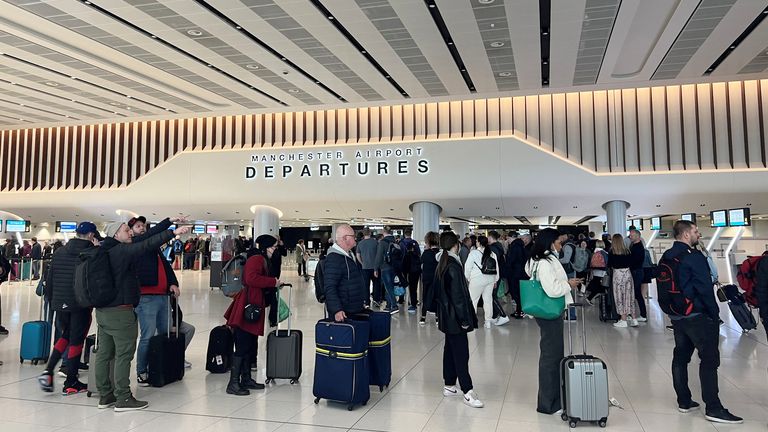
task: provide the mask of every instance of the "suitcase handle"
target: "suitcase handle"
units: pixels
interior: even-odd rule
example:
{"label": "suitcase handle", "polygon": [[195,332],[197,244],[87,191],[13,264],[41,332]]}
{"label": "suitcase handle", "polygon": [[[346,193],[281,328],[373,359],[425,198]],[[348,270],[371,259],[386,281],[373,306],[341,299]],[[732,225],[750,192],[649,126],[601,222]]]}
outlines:
{"label": "suitcase handle", "polygon": [[[287,287],[289,288],[289,295],[287,305],[288,305],[289,313],[287,320],[288,322],[287,327],[288,325],[287,332],[290,336],[291,328],[291,315],[290,308],[292,296],[292,283],[281,283],[278,287],[277,293],[278,301],[278,307],[279,309],[280,292],[281,292],[280,288]],[[277,327],[278,331],[281,323],[278,321],[276,329]]]}
{"label": "suitcase handle", "polygon": [[[572,325],[572,320],[570,320],[570,312],[572,307],[575,312],[578,308],[582,308],[585,306],[580,303],[572,303],[567,305],[568,320],[568,335],[569,347],[570,355],[573,355],[573,344],[572,331],[571,327]],[[587,356],[586,329],[586,320],[582,313],[581,321],[582,323],[582,333],[581,337],[583,346],[583,354]],[[576,317],[578,322],[578,313],[575,313]]]}
{"label": "suitcase handle", "polygon": [[[167,335],[170,339],[171,331],[171,323],[172,319],[171,304],[171,297],[173,297],[173,294],[168,294],[168,318],[167,331]],[[179,301],[177,296],[176,299],[177,303],[176,308],[176,328],[175,332],[177,339],[179,336],[180,321],[179,306]]]}

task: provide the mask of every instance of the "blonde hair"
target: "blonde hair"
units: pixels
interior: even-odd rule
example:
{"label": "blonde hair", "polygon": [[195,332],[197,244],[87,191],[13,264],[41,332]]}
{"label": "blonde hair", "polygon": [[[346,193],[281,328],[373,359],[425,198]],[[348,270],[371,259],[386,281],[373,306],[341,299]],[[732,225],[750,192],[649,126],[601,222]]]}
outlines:
{"label": "blonde hair", "polygon": [[620,234],[614,234],[611,240],[612,243],[611,248],[611,252],[615,255],[629,255],[630,253],[629,249],[625,245],[623,236]]}

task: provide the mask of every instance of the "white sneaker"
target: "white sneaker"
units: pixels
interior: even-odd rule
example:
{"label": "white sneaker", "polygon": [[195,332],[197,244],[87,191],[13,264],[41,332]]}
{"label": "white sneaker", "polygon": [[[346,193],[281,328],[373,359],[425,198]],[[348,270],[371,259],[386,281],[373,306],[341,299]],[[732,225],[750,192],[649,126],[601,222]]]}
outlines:
{"label": "white sneaker", "polygon": [[563,414],[564,410],[562,409],[561,409],[551,414],[554,416],[559,417]]}
{"label": "white sneaker", "polygon": [[464,403],[469,406],[475,408],[480,408],[484,407],[484,403],[478,399],[476,394],[474,390],[470,390],[470,391],[464,394]]}
{"label": "white sneaker", "polygon": [[191,366],[193,365],[189,362],[185,360],[184,363],[185,370],[186,369],[193,367]]}
{"label": "white sneaker", "polygon": [[627,321],[623,320],[620,320],[612,325],[615,327],[620,328],[627,328],[628,326],[628,325]]}
{"label": "white sneaker", "polygon": [[637,319],[632,319],[630,320],[629,321],[629,326],[632,327],[637,327],[639,324]]}
{"label": "white sneaker", "polygon": [[491,328],[491,321],[485,321],[484,324],[484,328],[489,329]]}
{"label": "white sneaker", "polygon": [[646,322],[648,321],[646,317],[640,317],[635,321],[642,322]]}
{"label": "white sneaker", "polygon": [[499,316],[495,322],[494,324],[497,326],[501,326],[506,324],[510,322],[510,320],[508,317],[504,316]]}
{"label": "white sneaker", "polygon": [[444,386],[443,391],[443,395],[447,397],[448,396],[456,396],[460,394],[459,390],[454,386]]}

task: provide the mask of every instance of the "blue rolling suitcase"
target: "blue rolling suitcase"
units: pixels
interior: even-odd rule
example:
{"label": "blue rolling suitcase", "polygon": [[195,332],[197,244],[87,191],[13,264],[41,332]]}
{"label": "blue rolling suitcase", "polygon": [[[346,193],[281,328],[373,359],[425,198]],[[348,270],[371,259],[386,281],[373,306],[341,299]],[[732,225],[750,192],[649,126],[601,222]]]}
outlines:
{"label": "blue rolling suitcase", "polygon": [[33,365],[37,365],[39,361],[47,362],[48,360],[51,348],[52,326],[50,322],[43,320],[43,310],[44,298],[41,298],[40,320],[27,322],[23,324],[22,331],[20,349],[20,362],[22,363],[26,360],[30,360]]}
{"label": "blue rolling suitcase", "polygon": [[378,386],[380,391],[389,386],[391,379],[392,368],[391,367],[391,315],[387,312],[372,311],[368,314],[355,315],[354,319],[368,320],[370,327],[368,353],[370,374],[369,375],[369,385],[374,386]]}
{"label": "blue rolling suitcase", "polygon": [[322,399],[326,399],[346,403],[350,411],[358,404],[366,405],[370,397],[369,382],[369,369],[367,352],[369,340],[370,327],[368,321],[350,319],[339,323],[335,322],[331,319],[322,319],[316,325],[315,333],[316,345],[316,359],[314,375],[313,392],[316,405]]}

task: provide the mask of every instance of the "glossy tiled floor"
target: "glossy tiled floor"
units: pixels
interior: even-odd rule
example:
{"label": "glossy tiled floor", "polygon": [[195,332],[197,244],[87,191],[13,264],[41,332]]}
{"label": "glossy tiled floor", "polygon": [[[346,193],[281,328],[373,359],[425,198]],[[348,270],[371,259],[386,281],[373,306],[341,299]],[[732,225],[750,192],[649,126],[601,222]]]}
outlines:
{"label": "glossy tiled floor", "polygon": [[[221,316],[229,301],[218,291],[208,290],[208,272],[184,271],[181,303],[186,320],[197,327],[197,333],[186,355],[193,365],[182,381],[163,388],[134,388],[136,397],[152,403],[146,411],[123,413],[96,409],[96,399],[82,394],[63,398],[58,392],[42,393],[34,379],[43,367],[17,362],[21,323],[38,317],[39,300],[28,282],[1,285],[3,324],[10,329],[10,336],[0,337],[0,395],[0,429],[4,432],[29,431],[204,431],[213,432],[236,431],[333,431],[356,430],[412,432],[421,431],[565,431],[569,427],[558,418],[535,413],[538,329],[532,320],[514,321],[504,327],[478,330],[470,335],[471,373],[479,396],[487,403],[484,409],[467,408],[456,399],[441,397],[441,367],[442,335],[433,324],[419,328],[416,316],[402,311],[393,321],[393,383],[383,394],[374,388],[368,405],[348,412],[345,406],[324,401],[315,406],[312,395],[314,322],[323,316],[322,307],[315,302],[311,285],[297,279],[293,270],[285,270],[284,278],[295,284],[293,303],[294,326],[304,332],[304,372],[299,386],[283,381],[243,398],[224,394],[227,376],[206,373],[203,360],[210,328],[223,323]],[[588,311],[589,352],[607,361],[610,372],[610,393],[625,409],[612,408],[607,429],[614,431],[713,431],[720,430],[765,431],[768,418],[768,346],[763,329],[743,336],[725,308],[722,315],[726,323],[721,329],[722,365],[720,369],[721,398],[729,409],[747,420],[741,426],[714,426],[705,420],[702,413],[678,414],[669,371],[673,344],[670,332],[665,330],[661,312],[652,302],[649,324],[636,329],[616,329],[597,320],[595,307]],[[699,395],[696,365],[691,370],[693,394]],[[260,366],[264,365],[263,342],[260,347]],[[598,427],[580,424],[579,429]]]}

